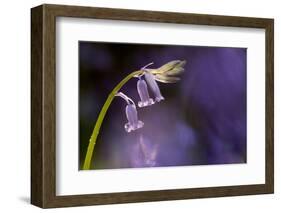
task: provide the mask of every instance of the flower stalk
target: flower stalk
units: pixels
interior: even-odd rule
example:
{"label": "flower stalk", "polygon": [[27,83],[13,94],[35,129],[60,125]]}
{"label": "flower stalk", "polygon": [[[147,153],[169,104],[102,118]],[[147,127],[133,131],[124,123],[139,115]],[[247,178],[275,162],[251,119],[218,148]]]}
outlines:
{"label": "flower stalk", "polygon": [[90,139],[89,142],[85,159],[83,166],[83,170],[88,170],[91,168],[91,164],[93,152],[99,132],[100,128],[108,109],[115,96],[125,83],[135,76],[138,75],[142,74],[143,71],[139,70],[131,73],[122,80],[112,91],[108,96],[100,112],[93,131]]}

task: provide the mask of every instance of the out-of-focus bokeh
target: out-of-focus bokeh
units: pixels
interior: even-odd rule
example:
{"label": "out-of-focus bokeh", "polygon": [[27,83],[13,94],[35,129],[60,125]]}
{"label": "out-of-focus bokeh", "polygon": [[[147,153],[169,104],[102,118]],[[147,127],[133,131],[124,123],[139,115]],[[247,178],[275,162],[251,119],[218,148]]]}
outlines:
{"label": "out-of-focus bokeh", "polygon": [[[128,134],[123,127],[127,121],[125,112],[126,102],[118,97],[114,99],[106,115],[99,134],[93,155],[93,169],[135,168],[142,167],[202,165],[240,163],[246,163],[246,56],[247,50],[242,48],[161,45],[110,43],[102,43],[79,41],[79,131],[80,169],[84,160],[89,140],[99,113],[108,95],[117,84],[128,74],[139,69],[149,63],[154,62],[151,68],[157,68],[172,60],[186,60],[185,71],[181,76],[181,81],[173,84],[158,83],[165,100],[148,107],[137,108],[139,119],[144,122],[144,127]],[[137,91],[137,79],[133,78],[120,90],[130,97],[137,103],[139,99]]]}

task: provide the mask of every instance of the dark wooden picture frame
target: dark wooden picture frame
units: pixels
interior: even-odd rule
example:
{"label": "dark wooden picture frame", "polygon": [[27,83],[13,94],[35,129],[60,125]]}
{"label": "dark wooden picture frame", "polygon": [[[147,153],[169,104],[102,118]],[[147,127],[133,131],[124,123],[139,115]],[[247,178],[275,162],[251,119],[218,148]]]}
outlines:
{"label": "dark wooden picture frame", "polygon": [[[123,203],[153,201],[199,198],[273,193],[274,189],[274,72],[274,19],[239,17],[162,12],[116,9],[86,7],[55,5],[42,5],[31,9],[31,115],[31,203],[37,206],[45,208],[90,205]],[[266,74],[266,136],[265,141],[266,145],[265,154],[266,158],[265,177],[265,184],[215,187],[184,189],[113,193],[79,195],[59,196],[56,195],[56,104],[56,70],[55,66],[56,62],[56,17],[68,17],[136,21],[201,25],[258,28],[265,29],[266,38]]]}

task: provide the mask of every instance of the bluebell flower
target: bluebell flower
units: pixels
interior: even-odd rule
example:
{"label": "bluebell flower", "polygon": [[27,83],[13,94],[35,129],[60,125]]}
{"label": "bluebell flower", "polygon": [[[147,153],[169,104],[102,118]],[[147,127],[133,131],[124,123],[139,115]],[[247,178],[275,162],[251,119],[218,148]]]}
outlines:
{"label": "bluebell flower", "polygon": [[138,106],[141,107],[149,106],[155,103],[152,98],[149,97],[149,95],[147,85],[145,80],[141,79],[141,77],[140,77],[137,83],[137,90],[141,100],[138,102]]}
{"label": "bluebell flower", "polygon": [[118,92],[115,96],[118,96],[124,99],[127,103],[126,110],[125,108],[126,116],[128,121],[129,122],[125,124],[124,127],[127,132],[130,132],[138,129],[143,127],[144,125],[144,123],[142,121],[138,120],[138,116],[136,107],[134,101],[123,93],[122,92]]}
{"label": "bluebell flower", "polygon": [[[157,82],[168,83],[174,83],[181,79],[176,76],[184,71],[183,65],[184,66],[186,61],[174,60],[156,69],[148,69],[147,67],[153,64],[152,62],[140,69],[141,73],[133,77],[138,77],[139,79],[137,83],[137,90],[140,97],[140,101],[138,102],[138,106],[141,107],[149,106],[157,102],[164,100],[164,98],[162,95]],[[144,123],[138,119],[138,114],[136,106],[133,100],[123,93],[119,92],[114,96],[118,96],[124,99],[127,103],[125,111],[128,122],[124,126],[126,131],[129,132],[136,130],[143,127]],[[151,98],[150,98],[148,90],[147,85],[149,86],[154,95],[155,101]],[[141,78],[144,76],[145,80]]]}
{"label": "bluebell flower", "polygon": [[161,93],[158,85],[153,74],[149,72],[145,72],[145,74],[144,75],[147,82],[155,97],[155,101],[157,102],[161,102],[159,101],[164,100],[164,98]]}
{"label": "bluebell flower", "polygon": [[144,125],[144,123],[142,121],[138,120],[138,116],[136,108],[137,107],[133,104],[128,104],[126,107],[126,116],[128,120],[128,123],[124,124],[126,125],[124,126],[126,131],[129,132],[136,130],[143,127]]}
{"label": "bluebell flower", "polygon": [[175,83],[181,79],[177,76],[180,74],[184,71],[183,65],[184,66],[186,62],[184,59],[183,61],[179,60],[175,60],[168,63],[167,63],[160,67],[156,69],[151,69],[146,68],[154,63],[151,63],[145,66],[140,70],[144,71],[141,75],[136,77],[141,77],[143,74],[145,77],[145,79],[147,83],[152,91],[156,102],[160,102],[160,101],[164,100],[164,98],[161,93],[161,92],[157,83],[157,81],[163,83]]}

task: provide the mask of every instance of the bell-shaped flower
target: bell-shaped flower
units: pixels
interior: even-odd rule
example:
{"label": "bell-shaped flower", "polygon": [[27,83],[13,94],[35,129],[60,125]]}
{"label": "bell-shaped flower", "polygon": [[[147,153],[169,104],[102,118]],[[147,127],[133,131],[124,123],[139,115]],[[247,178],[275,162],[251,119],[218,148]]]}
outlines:
{"label": "bell-shaped flower", "polygon": [[114,96],[118,96],[124,99],[127,103],[126,110],[125,108],[126,115],[128,122],[129,123],[126,123],[124,127],[127,132],[130,132],[138,129],[143,127],[144,125],[144,123],[142,121],[138,120],[138,116],[136,107],[134,101],[123,93],[122,92],[119,92]]}
{"label": "bell-shaped flower", "polygon": [[129,122],[124,125],[126,131],[129,132],[136,130],[143,127],[144,125],[144,123],[142,121],[138,120],[138,116],[136,108],[137,107],[133,104],[128,104],[126,107],[126,114],[128,121]]}
{"label": "bell-shaped flower", "polygon": [[[157,102],[159,102],[164,99],[158,86],[157,81],[163,83],[175,83],[179,81],[181,79],[177,76],[180,74],[184,71],[184,66],[187,62],[185,60],[181,61],[182,60],[173,60],[156,69],[146,68],[149,66],[153,64],[153,62],[148,64],[141,68],[142,72],[133,77],[135,77],[139,78],[144,75],[147,83],[152,91],[154,95],[156,103]],[[148,100],[149,96],[146,96],[143,100]],[[139,106],[141,106],[140,107],[144,105],[142,100]],[[147,102],[144,103],[147,104]]]}
{"label": "bell-shaped flower", "polygon": [[144,76],[145,76],[146,81],[153,93],[155,97],[155,101],[157,102],[161,102],[159,101],[164,100],[164,98],[161,93],[158,85],[155,79],[155,76],[151,73],[149,72],[145,72]]}
{"label": "bell-shaped flower", "polygon": [[137,83],[137,90],[141,100],[138,102],[138,106],[141,107],[149,106],[155,103],[152,98],[149,97],[149,95],[147,85],[145,81],[146,80],[144,80],[140,78],[139,79]]}

